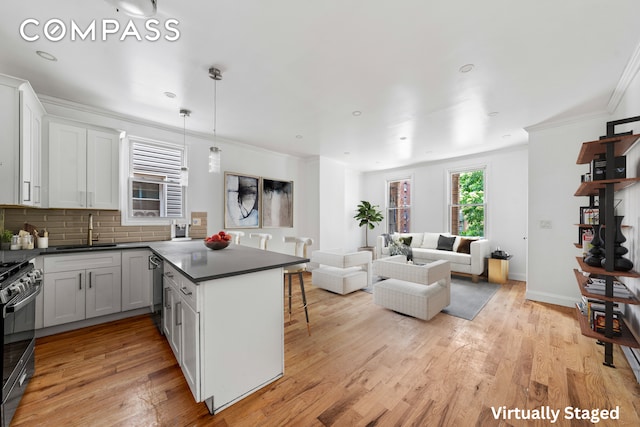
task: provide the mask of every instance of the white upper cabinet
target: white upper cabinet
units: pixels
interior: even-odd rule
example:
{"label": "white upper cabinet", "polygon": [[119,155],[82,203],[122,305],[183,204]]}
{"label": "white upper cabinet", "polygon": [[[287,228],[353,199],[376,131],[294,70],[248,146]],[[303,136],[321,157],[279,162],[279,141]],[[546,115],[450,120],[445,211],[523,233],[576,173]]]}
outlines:
{"label": "white upper cabinet", "polygon": [[32,206],[41,207],[41,175],[42,121],[45,111],[33,90],[28,82],[6,76],[0,74],[0,145],[2,153],[0,161],[0,180],[3,184],[0,189],[0,204]]}
{"label": "white upper cabinet", "polygon": [[100,131],[66,124],[51,122],[49,126],[49,207],[58,208],[119,209],[119,136],[114,132]]}

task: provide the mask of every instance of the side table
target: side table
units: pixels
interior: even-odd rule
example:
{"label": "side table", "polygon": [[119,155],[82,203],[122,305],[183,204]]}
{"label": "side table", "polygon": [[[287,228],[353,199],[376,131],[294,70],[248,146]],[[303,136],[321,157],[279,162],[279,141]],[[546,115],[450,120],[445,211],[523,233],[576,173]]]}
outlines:
{"label": "side table", "polygon": [[488,269],[489,273],[488,277],[488,281],[492,283],[503,284],[507,283],[508,279],[509,267],[509,260],[511,259],[511,255],[505,259],[493,258],[488,258]]}

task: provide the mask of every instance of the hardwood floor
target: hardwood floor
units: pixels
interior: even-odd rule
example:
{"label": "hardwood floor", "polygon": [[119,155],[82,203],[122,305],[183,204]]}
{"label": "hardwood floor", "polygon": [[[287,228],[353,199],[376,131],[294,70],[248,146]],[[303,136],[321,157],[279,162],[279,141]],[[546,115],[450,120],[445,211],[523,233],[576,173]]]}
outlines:
{"label": "hardwood floor", "polygon": [[344,297],[307,285],[312,334],[309,338],[298,293],[292,322],[285,325],[285,377],[212,417],[204,405],[195,402],[166,341],[159,335],[149,318],[144,316],[39,339],[36,346],[36,371],[11,426],[350,426],[549,426],[550,420],[535,421],[512,419],[495,419],[491,408],[561,410],[556,426],[591,425],[585,420],[564,420],[566,406],[584,409],[619,409],[619,420],[601,420],[599,426],[640,426],[640,388],[620,349],[616,345],[614,357],[617,369],[602,366],[602,348],[581,334],[572,309],[524,300],[525,283],[513,282],[503,286],[472,322],[440,313],[427,323],[374,306],[371,295],[360,291]]}

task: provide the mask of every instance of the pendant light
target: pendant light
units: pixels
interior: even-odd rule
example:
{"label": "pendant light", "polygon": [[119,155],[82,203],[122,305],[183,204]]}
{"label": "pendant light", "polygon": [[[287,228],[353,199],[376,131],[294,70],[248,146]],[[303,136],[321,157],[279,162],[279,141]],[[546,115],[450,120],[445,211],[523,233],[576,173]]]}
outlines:
{"label": "pendant light", "polygon": [[[217,111],[217,81],[222,79],[221,73],[219,69],[212,66],[209,70],[209,76],[214,82],[214,90],[213,127],[213,131],[214,143],[216,143]],[[209,153],[209,173],[220,173],[221,165],[221,149],[216,146],[211,146]]]}
{"label": "pendant light", "polygon": [[181,109],[180,114],[183,118],[183,164],[181,168],[180,178],[181,186],[186,187],[188,186],[188,169],[186,161],[186,117],[190,116],[191,111],[186,109]]}
{"label": "pendant light", "polygon": [[149,18],[155,15],[157,10],[157,0],[105,0],[109,3],[116,7],[116,11],[121,11],[130,16],[136,18]]}

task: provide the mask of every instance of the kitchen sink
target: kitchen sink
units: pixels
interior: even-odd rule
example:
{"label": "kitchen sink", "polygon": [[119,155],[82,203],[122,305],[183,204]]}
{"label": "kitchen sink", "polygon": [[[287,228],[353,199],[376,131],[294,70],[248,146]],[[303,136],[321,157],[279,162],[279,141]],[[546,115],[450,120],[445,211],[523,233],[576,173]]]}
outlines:
{"label": "kitchen sink", "polygon": [[110,243],[112,244],[102,244],[86,245],[88,244],[71,245],[59,246],[55,247],[55,250],[64,250],[85,249],[89,250],[92,249],[98,249],[103,248],[114,247],[118,245],[114,243]]}

